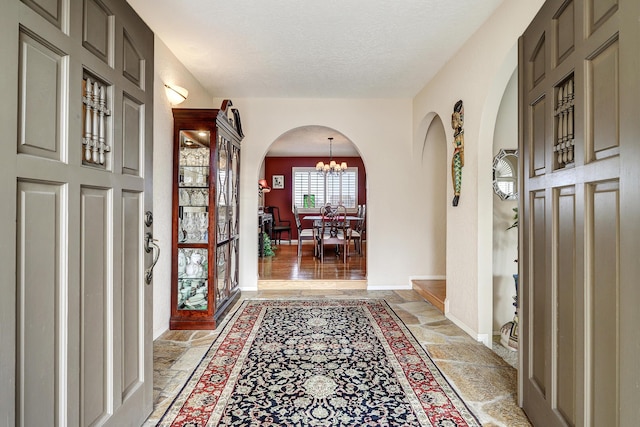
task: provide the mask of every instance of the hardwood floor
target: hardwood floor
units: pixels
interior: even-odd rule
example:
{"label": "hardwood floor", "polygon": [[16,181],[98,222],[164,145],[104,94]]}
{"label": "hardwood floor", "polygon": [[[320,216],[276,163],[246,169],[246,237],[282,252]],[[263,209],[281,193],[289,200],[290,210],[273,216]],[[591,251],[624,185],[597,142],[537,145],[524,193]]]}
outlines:
{"label": "hardwood floor", "polygon": [[446,280],[412,280],[413,290],[415,291],[428,301],[442,313],[444,313],[444,302],[446,298]]}
{"label": "hardwood floor", "polygon": [[348,289],[366,289],[367,266],[366,259],[366,241],[363,245],[363,256],[358,255],[352,245],[345,264],[341,257],[335,256],[334,248],[325,248],[324,262],[313,256],[313,244],[302,244],[302,256],[298,260],[296,244],[288,244],[283,242],[274,249],[275,256],[259,258],[259,276],[258,285],[260,289],[281,288],[311,288],[316,287]]}

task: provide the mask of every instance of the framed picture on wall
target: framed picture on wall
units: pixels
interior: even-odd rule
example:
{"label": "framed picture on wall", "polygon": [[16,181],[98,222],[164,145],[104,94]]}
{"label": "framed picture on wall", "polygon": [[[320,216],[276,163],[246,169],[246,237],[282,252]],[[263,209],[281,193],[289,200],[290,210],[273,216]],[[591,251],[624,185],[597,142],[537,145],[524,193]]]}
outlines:
{"label": "framed picture on wall", "polygon": [[272,188],[275,189],[284,189],[284,175],[273,175],[272,178]]}

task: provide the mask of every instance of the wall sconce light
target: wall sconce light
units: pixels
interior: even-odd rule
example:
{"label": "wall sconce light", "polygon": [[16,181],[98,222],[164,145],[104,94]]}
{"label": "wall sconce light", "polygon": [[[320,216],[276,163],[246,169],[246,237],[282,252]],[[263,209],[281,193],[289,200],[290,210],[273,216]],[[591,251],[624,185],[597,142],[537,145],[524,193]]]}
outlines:
{"label": "wall sconce light", "polygon": [[188,90],[182,87],[174,85],[170,85],[164,84],[165,88],[166,95],[169,101],[173,105],[177,105],[181,103],[187,99],[188,95]]}

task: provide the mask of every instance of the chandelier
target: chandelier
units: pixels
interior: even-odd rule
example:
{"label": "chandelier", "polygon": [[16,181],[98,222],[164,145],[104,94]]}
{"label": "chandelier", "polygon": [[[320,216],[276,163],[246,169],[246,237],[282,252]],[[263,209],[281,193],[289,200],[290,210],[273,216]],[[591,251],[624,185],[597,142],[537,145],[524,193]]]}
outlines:
{"label": "chandelier", "polygon": [[340,173],[344,172],[347,168],[347,162],[341,162],[340,164],[333,160],[332,155],[332,143],[333,137],[329,137],[330,147],[330,156],[329,163],[325,163],[321,161],[316,164],[316,169],[318,172],[322,172],[326,174],[329,173]]}

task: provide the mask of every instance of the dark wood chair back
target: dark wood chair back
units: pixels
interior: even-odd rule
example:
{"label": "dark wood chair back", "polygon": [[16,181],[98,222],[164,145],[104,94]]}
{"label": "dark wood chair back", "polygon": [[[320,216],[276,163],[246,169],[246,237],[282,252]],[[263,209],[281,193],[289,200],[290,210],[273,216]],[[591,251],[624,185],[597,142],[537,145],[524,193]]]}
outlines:
{"label": "dark wood chair back", "polygon": [[318,248],[320,255],[321,261],[323,261],[324,253],[324,246],[328,244],[336,244],[336,254],[339,255],[341,250],[343,259],[346,264],[348,252],[349,237],[348,230],[347,213],[346,208],[342,205],[332,206],[328,205],[321,208],[320,213],[322,217],[318,235]]}
{"label": "dark wood chair back", "polygon": [[[302,242],[305,240],[316,240],[315,233],[315,229],[303,228],[301,222],[297,206],[294,206],[294,215],[296,223],[298,238],[298,257],[300,258],[302,254]],[[317,255],[317,245],[314,244],[314,256]]]}
{"label": "dark wood chair back", "polygon": [[272,234],[271,238],[279,244],[281,240],[282,234],[283,232],[287,232],[289,241],[290,244],[291,236],[291,221],[281,219],[280,214],[279,207],[275,206],[266,206],[264,209],[265,212],[272,214],[273,218],[273,224],[271,228]]}

